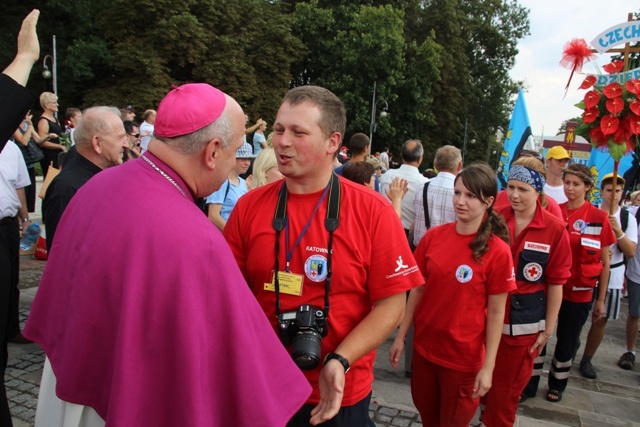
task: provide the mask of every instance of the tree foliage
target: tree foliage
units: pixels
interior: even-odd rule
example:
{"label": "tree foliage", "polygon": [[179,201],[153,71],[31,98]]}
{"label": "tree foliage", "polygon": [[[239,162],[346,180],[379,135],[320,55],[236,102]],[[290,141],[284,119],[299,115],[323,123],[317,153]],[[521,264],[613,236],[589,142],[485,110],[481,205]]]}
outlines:
{"label": "tree foliage", "polygon": [[[42,11],[38,27],[43,55],[52,54],[52,34],[57,35],[58,85],[62,109],[69,106],[86,107],[95,104],[132,105],[139,111],[155,107],[171,86],[189,82],[209,82],[234,96],[252,117],[273,120],[283,94],[293,85],[314,84],[330,88],[346,103],[348,118],[348,133],[370,131],[374,81],[378,111],[388,103],[388,117],[378,117],[373,149],[388,145],[397,151],[404,140],[417,137],[424,142],[429,161],[438,145],[453,144],[462,148],[466,122],[468,138],[478,142],[469,146],[468,159],[487,159],[497,127],[506,127],[518,84],[508,77],[517,53],[516,42],[529,32],[528,12],[514,0],[465,1],[461,0],[191,0],[33,0],[29,4],[16,0],[5,0],[0,22],[5,30],[0,36],[0,63],[7,64],[15,51],[15,39],[21,20],[33,6]],[[51,82],[41,78],[42,64],[37,63],[28,86],[36,92],[51,90]]]}

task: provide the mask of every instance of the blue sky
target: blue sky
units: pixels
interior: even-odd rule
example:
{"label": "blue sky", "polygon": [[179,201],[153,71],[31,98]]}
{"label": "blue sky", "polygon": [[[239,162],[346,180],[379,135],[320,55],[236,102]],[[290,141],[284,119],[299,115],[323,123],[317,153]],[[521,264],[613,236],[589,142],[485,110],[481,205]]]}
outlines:
{"label": "blue sky", "polygon": [[[583,98],[585,91],[577,89],[585,76],[574,76],[566,96],[563,101],[565,87],[571,71],[559,65],[565,43],[574,38],[584,38],[588,44],[599,34],[609,28],[627,21],[627,13],[640,11],[640,3],[629,0],[608,0],[604,1],[586,0],[519,0],[520,4],[530,10],[530,30],[531,34],[518,43],[519,52],[515,66],[510,73],[512,78],[525,81],[526,92],[525,97],[533,134],[550,136],[555,134],[563,121],[581,114],[581,110],[573,106]],[[583,71],[592,74],[602,72],[601,66],[610,62],[611,54],[601,54],[597,60],[585,64]]]}

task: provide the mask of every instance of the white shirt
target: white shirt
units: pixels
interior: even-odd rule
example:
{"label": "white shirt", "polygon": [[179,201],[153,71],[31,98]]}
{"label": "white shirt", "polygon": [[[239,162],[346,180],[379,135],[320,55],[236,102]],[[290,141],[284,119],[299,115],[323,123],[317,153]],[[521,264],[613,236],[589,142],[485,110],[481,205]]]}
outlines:
{"label": "white shirt", "polygon": [[381,194],[390,201],[386,194],[390,184],[395,177],[399,177],[408,180],[408,189],[407,193],[403,199],[401,208],[402,214],[402,221],[404,229],[409,229],[415,218],[414,198],[416,191],[422,187],[429,180],[420,173],[417,167],[404,164],[398,169],[392,169],[383,174],[380,183]]}
{"label": "white shirt", "polygon": [[16,216],[21,206],[21,204],[16,190],[22,188],[29,186],[31,182],[29,177],[27,168],[20,150],[14,142],[9,140],[0,154],[0,219],[8,217],[12,217]]}
{"label": "white shirt", "polygon": [[[448,172],[439,172],[437,176],[430,180],[427,193],[430,225],[432,227],[456,221],[456,215],[453,206],[454,183],[455,175]],[[414,238],[413,245],[417,247],[427,230],[425,222],[425,216],[423,198],[423,187],[421,187],[415,192],[414,203],[415,215]]]}
{"label": "white shirt", "polygon": [[[623,283],[625,272],[625,268],[623,264],[618,267],[610,269],[610,276],[608,289],[623,289]],[[629,210],[629,220],[626,229],[623,230],[627,238],[636,244],[638,241],[638,228],[635,216],[635,212],[633,213]],[[611,254],[610,263],[611,267],[624,261],[624,255],[621,251],[617,243],[613,243],[610,247]],[[619,207],[614,215],[622,228],[622,224],[620,220],[620,214],[621,210]]]}
{"label": "white shirt", "polygon": [[564,185],[556,186],[551,186],[547,183],[544,187],[543,191],[545,195],[552,198],[559,204],[567,202],[568,200],[564,192]]}
{"label": "white shirt", "polygon": [[148,145],[153,135],[154,129],[154,125],[147,123],[149,122],[143,121],[139,128],[139,131],[142,135],[142,133],[149,132],[149,135],[143,137],[142,136],[140,140],[141,148],[141,153],[144,154],[147,150]]}
{"label": "white shirt", "polygon": [[[626,272],[626,276],[631,280],[636,283],[640,283],[640,245],[633,258],[628,261]],[[630,223],[633,219],[635,222],[635,215],[639,207],[640,206],[629,206]],[[640,226],[638,229],[638,233],[636,235],[639,242],[640,240]]]}

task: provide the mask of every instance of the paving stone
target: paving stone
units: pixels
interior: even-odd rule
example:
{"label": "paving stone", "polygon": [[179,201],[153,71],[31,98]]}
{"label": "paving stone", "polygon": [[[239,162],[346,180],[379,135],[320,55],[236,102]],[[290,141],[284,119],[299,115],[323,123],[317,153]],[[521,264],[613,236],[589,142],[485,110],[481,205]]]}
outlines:
{"label": "paving stone", "polygon": [[392,417],[382,414],[378,413],[376,416],[376,421],[382,422],[385,423],[390,423],[392,419]]}
{"label": "paving stone", "polygon": [[410,427],[422,427],[423,425],[423,424],[419,422],[415,422],[415,421],[411,423]]}
{"label": "paving stone", "polygon": [[381,407],[378,412],[378,413],[390,416],[390,417],[394,417],[398,415],[399,413],[400,412],[396,409],[385,407]]}
{"label": "paving stone", "polygon": [[394,418],[391,423],[391,426],[406,427],[407,427],[411,424],[411,420],[407,418]]}

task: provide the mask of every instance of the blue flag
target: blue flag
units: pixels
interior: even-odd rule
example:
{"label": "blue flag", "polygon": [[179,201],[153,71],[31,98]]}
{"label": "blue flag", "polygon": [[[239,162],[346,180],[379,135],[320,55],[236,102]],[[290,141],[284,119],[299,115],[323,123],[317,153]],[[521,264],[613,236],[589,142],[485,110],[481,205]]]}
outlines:
{"label": "blue flag", "polygon": [[529,118],[522,89],[520,89],[507,132],[497,170],[497,174],[499,190],[505,189],[507,185],[507,180],[509,169],[513,161],[517,159],[526,142],[532,135]]}

